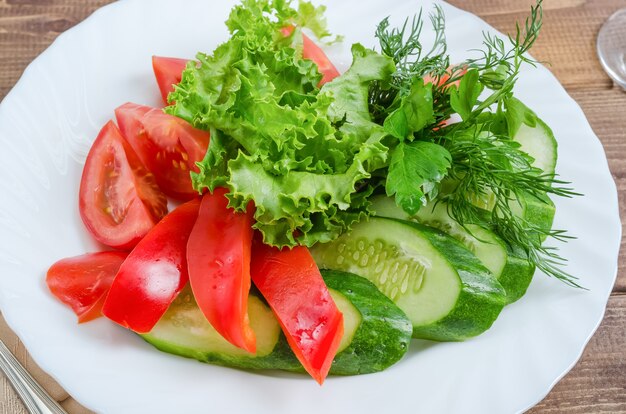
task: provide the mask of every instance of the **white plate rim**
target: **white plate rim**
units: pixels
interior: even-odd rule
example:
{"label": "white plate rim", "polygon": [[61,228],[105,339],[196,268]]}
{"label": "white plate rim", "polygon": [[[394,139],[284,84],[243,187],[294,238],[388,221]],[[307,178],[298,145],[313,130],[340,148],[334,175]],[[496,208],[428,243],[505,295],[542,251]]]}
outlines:
{"label": "white plate rim", "polygon": [[[128,0],[110,4],[98,10],[86,19],[71,29],[59,36],[40,56],[40,57],[54,52],[55,48],[61,48],[65,38],[70,33],[78,33],[82,28],[93,24],[98,20],[100,15],[110,12],[117,7],[124,7],[124,4],[131,3],[138,3],[142,0]],[[574,360],[558,375],[554,379],[547,390],[533,402],[532,402],[521,410],[524,411],[533,406],[544,398],[561,378],[575,365],[582,354],[585,347],[603,320],[602,316],[595,324],[587,336],[577,353],[578,357]],[[23,86],[28,83],[33,71],[33,65],[40,59],[38,58],[29,65],[22,76],[13,89],[9,92],[0,105],[0,109],[12,101],[14,94],[17,94]],[[25,343],[29,342],[28,336],[22,329],[13,319],[10,311],[4,311],[4,315],[9,325]],[[613,191],[612,203],[614,208],[610,215],[617,218],[617,223],[619,223],[619,213],[617,209],[617,191],[614,183],[611,178],[611,183]],[[608,299],[617,274],[617,254],[615,254],[616,260],[610,286],[607,285],[607,291],[601,292],[605,303]],[[33,353],[33,359],[45,369],[47,365],[44,359]],[[592,131],[585,118],[585,120],[588,129],[595,139],[594,146],[601,146],[600,142]],[[621,226],[617,226],[617,231],[614,235],[618,241],[617,246],[619,250],[619,241],[621,238]],[[548,70],[540,66],[539,70],[547,72],[552,79],[557,80]],[[58,378],[53,371],[52,376],[63,384],[64,382],[60,375]],[[577,110],[582,114],[582,111],[578,105],[572,98],[568,96],[576,106]],[[608,164],[605,157],[603,168],[608,172]],[[487,25],[483,21],[483,24],[490,28],[493,32],[498,33],[494,29]],[[606,308],[601,311],[603,316]],[[0,300],[0,305],[4,304]],[[454,6],[448,6],[452,9]]]}

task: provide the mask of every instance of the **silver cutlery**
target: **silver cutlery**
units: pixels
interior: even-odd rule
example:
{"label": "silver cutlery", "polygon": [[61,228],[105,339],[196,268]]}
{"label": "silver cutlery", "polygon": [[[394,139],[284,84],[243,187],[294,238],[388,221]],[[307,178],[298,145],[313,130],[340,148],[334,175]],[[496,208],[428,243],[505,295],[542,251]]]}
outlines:
{"label": "silver cutlery", "polygon": [[0,340],[0,369],[6,376],[18,395],[22,400],[29,413],[34,414],[68,414],[32,377],[8,349],[2,340]]}

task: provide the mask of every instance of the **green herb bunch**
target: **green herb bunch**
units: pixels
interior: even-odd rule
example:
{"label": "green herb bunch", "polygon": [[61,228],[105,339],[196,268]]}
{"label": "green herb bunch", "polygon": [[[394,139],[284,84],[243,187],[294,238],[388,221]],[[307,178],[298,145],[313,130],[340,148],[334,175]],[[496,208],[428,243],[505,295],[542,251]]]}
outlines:
{"label": "green herb bunch", "polygon": [[[463,226],[475,223],[490,228],[514,249],[523,249],[529,261],[545,272],[573,286],[580,287],[572,276],[562,270],[563,260],[554,248],[544,246],[543,242],[548,236],[563,241],[569,238],[564,231],[542,227],[524,218],[519,212],[525,200],[534,199],[549,204],[548,194],[570,198],[577,194],[564,182],[534,166],[534,161],[514,138],[523,124],[534,128],[540,121],[535,113],[514,96],[514,87],[522,66],[537,64],[527,53],[537,38],[542,24],[541,1],[537,1],[523,27],[517,24],[515,36],[509,36],[507,40],[485,33],[482,50],[477,51],[479,56],[451,66],[446,51],[445,28],[443,12],[439,6],[431,16],[435,37],[434,45],[424,56],[419,38],[422,29],[421,16],[399,29],[389,29],[387,20],[383,20],[376,31],[382,53],[393,58],[398,68],[390,85],[374,84],[370,90],[370,99],[373,115],[380,119],[385,117],[387,112],[411,96],[411,86],[420,79],[430,79],[432,87],[434,121],[408,138],[414,142],[397,147],[405,156],[398,156],[399,163],[390,165],[385,188],[388,195],[395,195],[397,204],[410,214],[429,202],[446,204],[450,216]],[[441,166],[448,163],[445,177],[435,173],[425,178],[426,186],[407,174],[398,178],[395,169],[416,172],[415,166],[433,164],[437,159]],[[438,145],[438,151],[419,153],[414,150],[424,148],[425,142]],[[444,125],[453,114],[461,118],[458,122]],[[411,148],[410,156],[406,157],[407,148]],[[420,184],[421,189],[410,188]]]}
{"label": "green herb bunch", "polygon": [[553,175],[544,173],[514,139],[522,124],[533,128],[540,119],[514,95],[514,87],[522,66],[535,63],[527,54],[542,25],[541,0],[532,8],[529,18],[506,40],[487,34],[476,58],[452,65],[447,54],[444,11],[437,6],[429,18],[436,37],[432,47],[425,48],[419,39],[425,24],[421,13],[398,28],[392,28],[386,18],[376,28],[381,52],[356,44],[352,46],[353,65],[341,76],[319,87],[321,76],[314,62],[302,58],[302,29],[311,30],[319,39],[330,38],[323,16],[324,8],[302,1],[296,10],[289,0],[246,0],[233,9],[227,23],[232,36],[210,55],[198,54],[197,61],[188,65],[165,110],[211,132],[211,140],[205,159],[199,164],[200,172],[191,177],[198,192],[226,186],[231,207],[242,211],[251,201],[255,207],[255,227],[262,233],[265,243],[280,247],[329,242],[371,214],[369,198],[380,191],[392,197],[410,216],[431,203],[445,203],[450,215],[462,225],[480,224],[493,230],[513,248],[524,250],[529,260],[545,272],[576,286],[574,279],[562,271],[561,260],[555,251],[541,245],[545,237],[567,238],[565,232],[538,227],[518,215],[518,205],[530,198],[549,203],[548,194],[570,197],[575,193]]}

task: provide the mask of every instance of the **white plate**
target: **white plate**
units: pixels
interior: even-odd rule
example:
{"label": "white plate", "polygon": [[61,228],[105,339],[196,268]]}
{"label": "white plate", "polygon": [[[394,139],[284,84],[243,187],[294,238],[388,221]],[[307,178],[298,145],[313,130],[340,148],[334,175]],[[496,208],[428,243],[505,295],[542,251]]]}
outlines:
{"label": "white plate", "polygon": [[[111,4],[61,36],[33,62],[0,107],[0,189],[4,201],[0,207],[0,307],[6,319],[25,344],[36,362],[82,403],[95,411],[110,413],[156,413],[241,412],[271,413],[390,412],[515,412],[529,408],[545,396],[558,379],[573,366],[601,320],[615,276],[620,234],[616,192],[601,145],[578,106],[544,67],[523,70],[517,89],[519,96],[553,128],[560,145],[558,172],[586,197],[557,201],[556,227],[569,229],[578,238],[560,249],[570,261],[569,268],[590,291],[575,290],[539,274],[522,300],[506,308],[491,330],[468,342],[438,344],[416,341],[405,359],[385,372],[366,376],[330,378],[322,388],[305,376],[248,372],[206,365],[158,352],[134,335],[103,319],[79,326],[72,312],[54,299],[45,288],[44,277],[47,267],[57,259],[99,249],[81,225],[77,209],[77,191],[84,158],[100,127],[113,116],[113,108],[126,101],[157,105],[160,99],[151,71],[150,56],[155,55],[191,57],[199,50],[210,51],[228,36],[224,24],[233,1],[128,0]],[[328,5],[328,21],[333,32],[345,34],[346,43],[357,41],[373,47],[375,23],[390,13],[396,23],[417,11],[420,4],[430,11],[430,2],[387,0],[346,0]],[[455,62],[467,56],[466,50],[480,46],[482,31],[496,32],[475,16],[443,4],[447,16],[450,51]],[[344,70],[349,61],[346,48],[337,47],[330,55]]]}

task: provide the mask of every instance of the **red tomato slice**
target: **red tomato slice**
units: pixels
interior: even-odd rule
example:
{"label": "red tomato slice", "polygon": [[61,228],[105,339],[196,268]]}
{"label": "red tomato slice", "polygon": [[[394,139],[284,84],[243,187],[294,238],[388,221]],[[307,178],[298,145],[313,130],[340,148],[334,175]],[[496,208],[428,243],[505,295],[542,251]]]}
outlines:
{"label": "red tomato slice", "polygon": [[174,89],[174,85],[180,83],[182,75],[182,73],[186,67],[188,60],[176,58],[153,56],[152,59],[153,70],[165,105],[168,105],[168,96]]}
{"label": "red tomato slice", "polygon": [[289,26],[285,26],[279,30],[284,37],[290,36],[293,32],[295,30],[295,26],[291,25],[287,25]]}
{"label": "red tomato slice", "polygon": [[110,121],[103,128],[94,142],[87,157],[81,180],[79,194],[79,209],[81,217],[88,230],[99,241],[114,248],[131,249],[167,212],[167,199],[158,187],[153,176],[144,166],[131,147],[122,136],[115,124]]}
{"label": "red tomato slice", "polygon": [[143,147],[139,144],[141,140],[147,139],[145,136],[145,131],[142,122],[143,117],[149,112],[155,108],[148,106],[136,104],[128,102],[115,109],[115,114],[117,123],[122,135],[131,145],[144,164],[145,164],[146,154],[142,153]]}
{"label": "red tomato slice", "polygon": [[303,58],[311,60],[317,64],[319,71],[323,76],[318,86],[321,86],[339,76],[340,74],[321,48],[314,43],[310,38],[303,33],[302,35],[303,39]]}
{"label": "red tomato slice", "polygon": [[124,252],[108,251],[106,252],[92,253],[60,260],[53,264],[47,272],[46,282],[51,292],[61,301],[72,308],[78,319],[79,324],[102,316],[101,312],[105,297],[118,270],[128,254]]}
{"label": "red tomato slice", "polygon": [[209,133],[192,127],[189,123],[177,117],[166,114],[160,109],[131,103],[126,103],[115,110],[116,118],[123,134],[146,166],[154,175],[157,183],[164,193],[176,199],[188,200],[197,196],[198,192],[193,189],[189,170],[199,172],[196,162],[203,160],[209,144]]}
{"label": "red tomato slice", "polygon": [[157,224],[137,245],[120,268],[111,286],[102,311],[105,316],[117,323],[139,333],[148,333],[166,311],[169,306],[186,284],[188,280],[186,256],[186,247],[189,235],[197,217],[200,203],[199,199],[195,199],[178,207]]}
{"label": "red tomato slice", "polygon": [[336,353],[343,334],[343,316],[336,306],[308,249],[302,246],[280,250],[255,241],[252,252],[251,275],[253,281],[276,315],[291,348],[307,372],[321,385],[327,375]]}
{"label": "red tomato slice", "polygon": [[256,353],[256,337],[250,325],[247,310],[248,296],[251,284],[250,277],[250,259],[253,230],[253,209],[249,207],[247,213],[239,213],[227,207],[228,200],[225,196],[227,190],[218,187],[213,194],[207,193],[203,197],[198,218],[189,238],[187,253],[190,283],[196,302],[211,325],[227,340],[233,344],[252,353]]}

